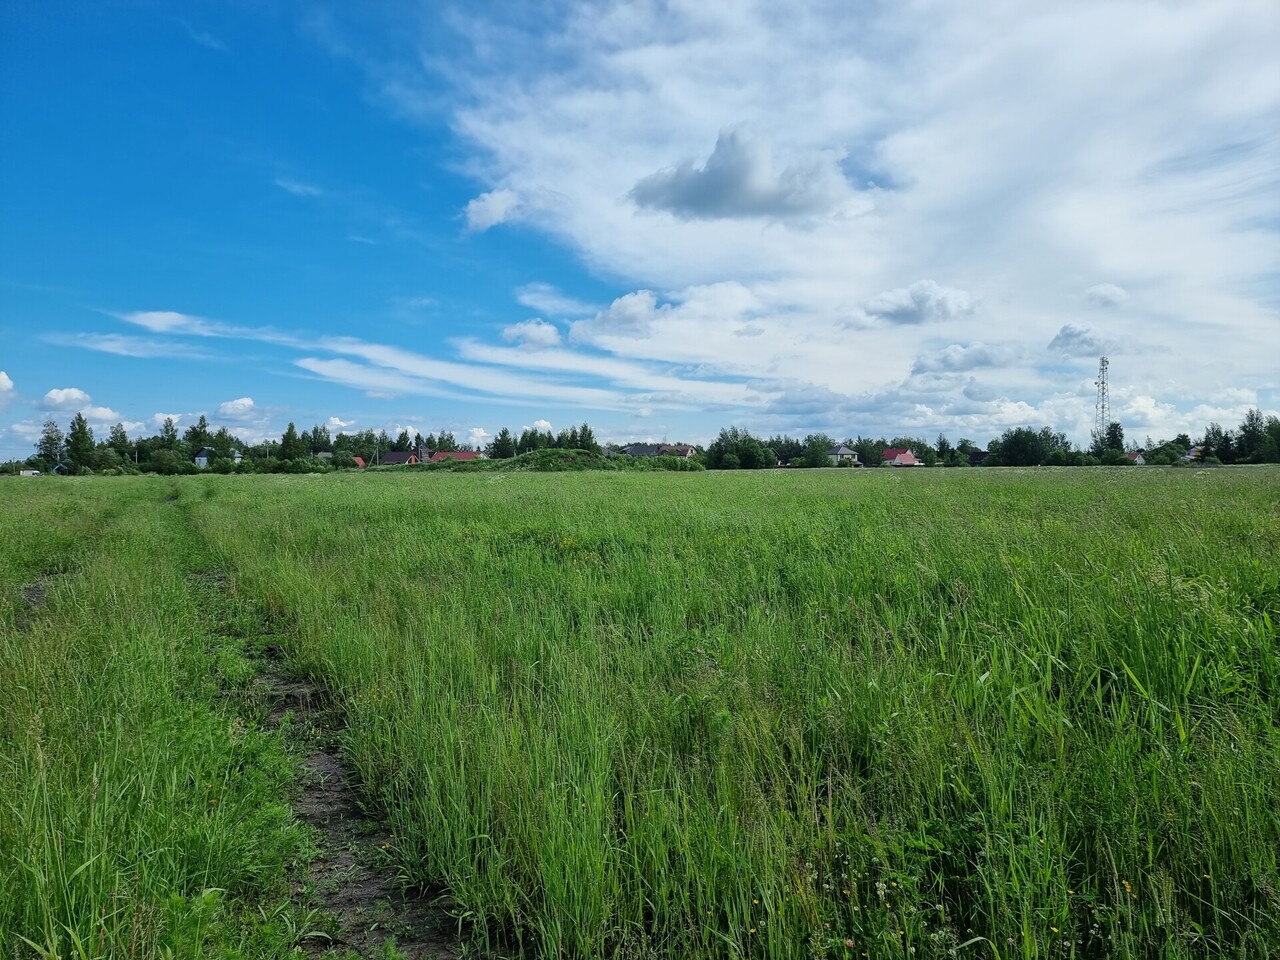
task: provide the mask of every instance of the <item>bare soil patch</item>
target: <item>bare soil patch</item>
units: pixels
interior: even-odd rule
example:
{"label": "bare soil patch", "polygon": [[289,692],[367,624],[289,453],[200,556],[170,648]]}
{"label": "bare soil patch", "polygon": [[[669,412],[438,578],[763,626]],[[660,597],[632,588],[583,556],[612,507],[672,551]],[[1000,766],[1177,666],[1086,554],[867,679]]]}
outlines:
{"label": "bare soil patch", "polygon": [[364,958],[380,957],[385,943],[392,940],[399,951],[415,960],[463,957],[456,924],[438,898],[406,892],[383,848],[392,838],[360,806],[356,775],[343,757],[336,739],[344,721],[324,690],[308,682],[288,677],[277,659],[268,650],[267,669],[258,679],[270,708],[267,725],[277,728],[288,714],[306,734],[307,751],[299,792],[292,803],[296,814],[318,832],[320,850],[298,892],[310,887],[312,905],[336,920],[339,930],[331,942],[318,938],[307,941],[307,954],[316,957],[352,951]]}

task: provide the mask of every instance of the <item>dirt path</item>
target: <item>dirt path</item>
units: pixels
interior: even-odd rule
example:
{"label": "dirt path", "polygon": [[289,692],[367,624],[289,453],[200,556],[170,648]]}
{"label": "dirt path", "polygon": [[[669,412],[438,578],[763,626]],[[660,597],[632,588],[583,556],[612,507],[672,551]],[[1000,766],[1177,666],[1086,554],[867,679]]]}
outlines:
{"label": "dirt path", "polygon": [[338,932],[330,942],[318,937],[306,942],[309,956],[342,955],[349,949],[364,958],[383,957],[384,944],[391,940],[403,955],[414,960],[463,957],[455,922],[430,898],[406,897],[402,892],[393,867],[382,851],[391,838],[362,812],[358,801],[356,775],[343,758],[336,738],[343,720],[319,687],[287,677],[275,651],[267,651],[267,669],[258,679],[269,707],[268,725],[277,728],[287,714],[306,736],[307,751],[300,792],[292,804],[298,816],[318,831],[320,854],[310,866],[305,885],[312,889],[311,905],[337,920]]}

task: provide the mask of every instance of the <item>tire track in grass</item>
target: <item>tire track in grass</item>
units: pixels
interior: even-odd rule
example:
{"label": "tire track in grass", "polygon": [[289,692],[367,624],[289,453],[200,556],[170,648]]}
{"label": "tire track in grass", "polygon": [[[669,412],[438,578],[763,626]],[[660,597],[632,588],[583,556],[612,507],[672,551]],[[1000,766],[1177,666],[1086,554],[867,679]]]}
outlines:
{"label": "tire track in grass", "polygon": [[[256,695],[265,708],[265,728],[284,731],[302,756],[299,790],[291,803],[295,814],[316,832],[318,853],[294,884],[294,893],[306,910],[318,910],[333,922],[332,933],[307,937],[299,944],[309,957],[407,958],[411,960],[452,960],[465,956],[456,923],[441,900],[407,892],[386,851],[394,840],[377,821],[367,816],[360,801],[359,776],[343,755],[339,740],[346,721],[339,706],[323,686],[290,672],[282,648],[268,644],[256,655],[261,671],[255,679]],[[238,596],[234,574],[218,569],[191,575],[203,581],[220,606],[253,610],[252,600]],[[203,547],[199,555],[212,556],[187,500],[175,503],[183,515],[186,534]]]}
{"label": "tire track in grass", "polygon": [[386,956],[386,945],[393,943],[398,954],[416,960],[452,960],[463,956],[454,922],[444,907],[430,900],[407,895],[384,849],[394,841],[378,823],[364,815],[360,802],[357,775],[342,754],[337,738],[344,726],[343,715],[324,690],[310,681],[290,677],[277,647],[268,647],[263,654],[264,671],[257,679],[269,709],[266,726],[273,730],[287,724],[305,753],[300,789],[293,803],[295,813],[316,831],[320,853],[309,866],[303,887],[310,891],[311,904],[335,919],[339,930],[330,945],[317,940],[309,941],[308,955],[322,956],[342,947],[366,958]]}

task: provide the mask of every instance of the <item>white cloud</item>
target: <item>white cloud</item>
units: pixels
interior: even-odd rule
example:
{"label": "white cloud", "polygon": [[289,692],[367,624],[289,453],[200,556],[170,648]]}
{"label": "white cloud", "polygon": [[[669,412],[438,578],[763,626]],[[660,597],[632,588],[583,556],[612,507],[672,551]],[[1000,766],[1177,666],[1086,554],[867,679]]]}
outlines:
{"label": "white cloud", "polygon": [[232,420],[248,420],[257,416],[259,412],[253,399],[249,397],[243,397],[221,403],[217,409],[217,413],[220,417]]}
{"label": "white cloud", "polygon": [[942,286],[932,280],[921,280],[905,288],[899,288],[882,293],[870,299],[864,306],[865,312],[871,316],[892,324],[912,325],[931,322],[938,322],[962,318],[973,312],[975,307],[972,297],[964,290]]}
{"label": "white cloud", "polygon": [[561,317],[570,317],[590,315],[599,311],[597,307],[564,294],[552,285],[540,281],[521,286],[515,291],[517,302],[550,316]]}
{"label": "white cloud", "polygon": [[183,420],[187,418],[188,414],[176,413],[169,413],[157,412],[152,415],[149,423],[157,429],[161,428],[166,420],[172,419],[176,427],[181,424]]}
{"label": "white cloud", "polygon": [[532,348],[544,348],[557,346],[561,340],[560,332],[556,326],[540,318],[532,318],[503,328],[502,335],[504,340],[516,342],[525,347]]}
{"label": "white cloud", "polygon": [[91,402],[91,396],[81,389],[73,387],[50,389],[45,395],[43,402],[44,407],[49,410],[58,411],[76,412],[80,410]]}
{"label": "white cloud", "polygon": [[546,419],[535,419],[532,424],[532,429],[541,432],[552,432],[552,425],[550,421]]}
{"label": "white cloud", "polygon": [[52,334],[45,337],[46,342],[96,351],[114,355],[138,358],[156,358],[201,359],[210,356],[205,352],[179,342],[114,334],[79,333],[75,334]]}
{"label": "white cloud", "polygon": [[489,432],[482,427],[471,427],[468,432],[468,442],[473,446],[478,448],[483,447],[485,442],[492,436]]}
{"label": "white cloud", "polygon": [[275,179],[274,183],[281,189],[295,196],[304,197],[314,197],[322,195],[324,191],[320,188],[297,180],[282,177]]}
{"label": "white cloud", "polygon": [[483,232],[512,218],[520,208],[520,198],[516,192],[505,189],[499,189],[482,194],[471,200],[466,207],[464,213],[469,231]]}
{"label": "white cloud", "polygon": [[1115,345],[1104,340],[1089,327],[1084,325],[1068,324],[1062,326],[1047,346],[1049,350],[1070,357],[1096,357],[1113,351]]}
{"label": "white cloud", "polygon": [[1125,289],[1113,283],[1101,283],[1090,287],[1085,290],[1085,298],[1090,305],[1104,308],[1124,305],[1128,300],[1130,295]]}
{"label": "white cloud", "polygon": [[16,391],[12,380],[5,371],[0,370],[0,408],[4,407],[16,397]]}
{"label": "white cloud", "polygon": [[1016,359],[1016,352],[1006,347],[988,345],[981,342],[974,342],[966,344],[953,343],[936,352],[920,356],[913,366],[912,373],[960,372],[1009,364]]}
{"label": "white cloud", "polygon": [[355,424],[356,420],[343,420],[336,416],[330,416],[326,422],[326,426],[332,430],[342,430]]}

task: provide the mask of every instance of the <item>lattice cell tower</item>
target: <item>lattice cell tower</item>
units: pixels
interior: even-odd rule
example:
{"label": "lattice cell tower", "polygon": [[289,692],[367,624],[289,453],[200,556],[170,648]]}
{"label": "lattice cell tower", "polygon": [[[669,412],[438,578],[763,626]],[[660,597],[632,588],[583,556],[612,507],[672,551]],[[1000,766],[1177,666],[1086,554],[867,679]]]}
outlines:
{"label": "lattice cell tower", "polygon": [[1108,382],[1108,370],[1109,362],[1107,357],[1103,355],[1100,359],[1098,376],[1096,382],[1097,393],[1096,398],[1094,438],[1100,443],[1105,441],[1107,430],[1111,421],[1109,401]]}

